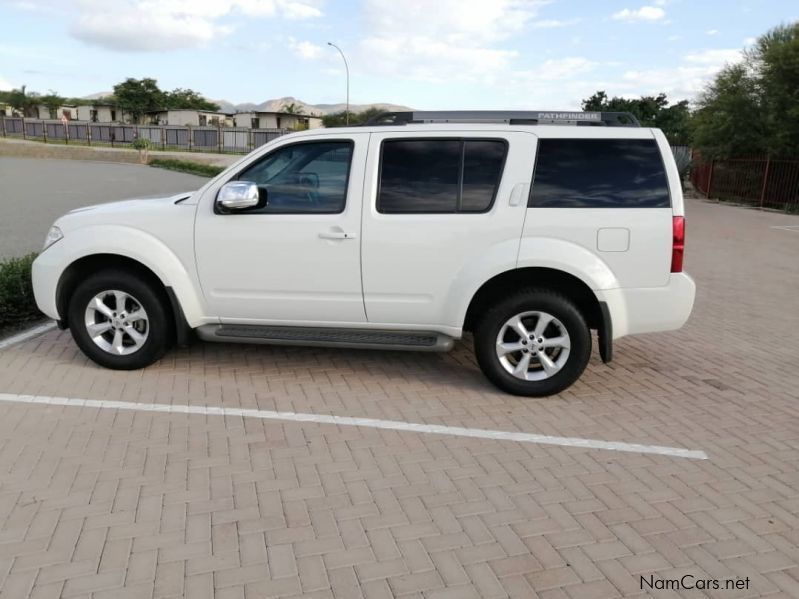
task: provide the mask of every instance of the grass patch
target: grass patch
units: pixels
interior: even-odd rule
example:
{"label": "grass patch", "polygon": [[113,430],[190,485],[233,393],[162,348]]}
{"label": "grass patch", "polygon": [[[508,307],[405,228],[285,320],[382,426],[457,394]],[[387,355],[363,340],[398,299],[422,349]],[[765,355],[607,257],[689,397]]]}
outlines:
{"label": "grass patch", "polygon": [[224,171],[225,167],[215,166],[196,162],[188,160],[155,158],[149,161],[149,166],[160,168],[212,178]]}
{"label": "grass patch", "polygon": [[23,257],[7,259],[0,262],[0,330],[16,328],[27,322],[43,318],[36,305],[33,293],[31,277],[31,266],[37,254],[33,253]]}

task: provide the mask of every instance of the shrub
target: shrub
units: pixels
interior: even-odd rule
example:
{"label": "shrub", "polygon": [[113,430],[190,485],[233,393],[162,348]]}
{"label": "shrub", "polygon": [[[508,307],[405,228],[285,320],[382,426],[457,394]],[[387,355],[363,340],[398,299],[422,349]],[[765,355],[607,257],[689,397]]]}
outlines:
{"label": "shrub", "polygon": [[215,166],[186,160],[154,158],[150,161],[148,165],[155,167],[208,177],[214,177],[223,171],[224,167]]}
{"label": "shrub", "polygon": [[149,139],[137,136],[132,143],[132,147],[139,151],[139,159],[142,164],[146,164],[148,160],[149,154],[149,150],[152,144]]}
{"label": "shrub", "polygon": [[31,279],[31,265],[37,254],[33,253],[23,257],[8,259],[0,262],[0,328],[15,326],[36,318],[41,318],[42,314],[38,311],[34,298]]}

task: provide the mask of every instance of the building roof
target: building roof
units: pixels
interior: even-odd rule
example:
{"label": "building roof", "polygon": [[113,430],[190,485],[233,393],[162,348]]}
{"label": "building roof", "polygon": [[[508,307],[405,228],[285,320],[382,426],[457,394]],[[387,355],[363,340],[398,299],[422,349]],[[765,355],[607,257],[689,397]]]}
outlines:
{"label": "building roof", "polygon": [[234,113],[230,113],[218,111],[209,110],[205,109],[183,108],[161,108],[156,110],[148,111],[144,112],[144,114],[156,114],[170,112],[194,112],[204,114],[209,114],[229,116],[234,116]]}
{"label": "building roof", "polygon": [[295,113],[276,111],[250,110],[242,111],[233,114],[233,116],[240,115],[252,114],[263,115],[271,115],[288,116],[308,118],[316,118],[320,119],[323,117],[316,115],[311,115],[299,113]]}

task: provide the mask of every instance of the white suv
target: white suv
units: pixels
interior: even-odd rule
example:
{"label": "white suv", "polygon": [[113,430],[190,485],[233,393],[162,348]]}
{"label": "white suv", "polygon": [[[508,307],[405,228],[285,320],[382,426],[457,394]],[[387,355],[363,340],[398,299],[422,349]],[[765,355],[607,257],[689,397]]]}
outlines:
{"label": "white suv", "polygon": [[486,376],[501,389],[517,395],[540,396],[562,391],[579,377],[590,358],[594,328],[602,360],[611,360],[612,341],[625,335],[677,329],[687,321],[694,301],[695,284],[683,271],[684,210],[680,179],[667,140],[659,130],[640,127],[631,116],[619,113],[474,112],[389,113],[367,126],[309,131],[280,137],[237,162],[197,191],[160,199],[133,200],[74,210],[56,221],[32,270],[38,308],[70,330],[78,346],[96,363],[115,369],[139,369],[159,359],[173,342],[185,345],[194,334],[204,341],[215,341],[436,351],[449,349],[466,331],[473,331],[476,357]]}

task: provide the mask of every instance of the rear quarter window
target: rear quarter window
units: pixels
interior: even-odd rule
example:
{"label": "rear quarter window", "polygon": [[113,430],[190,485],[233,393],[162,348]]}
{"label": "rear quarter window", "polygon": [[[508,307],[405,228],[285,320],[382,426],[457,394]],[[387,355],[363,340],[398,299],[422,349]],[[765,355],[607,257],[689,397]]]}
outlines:
{"label": "rear quarter window", "polygon": [[670,197],[664,164],[655,140],[635,139],[540,139],[539,143],[533,183],[527,207],[594,208],[657,208],[670,206]]}

